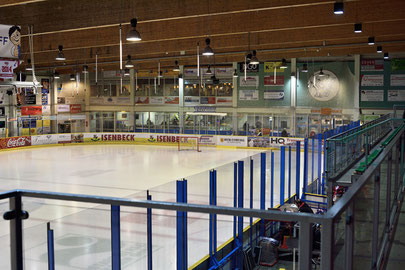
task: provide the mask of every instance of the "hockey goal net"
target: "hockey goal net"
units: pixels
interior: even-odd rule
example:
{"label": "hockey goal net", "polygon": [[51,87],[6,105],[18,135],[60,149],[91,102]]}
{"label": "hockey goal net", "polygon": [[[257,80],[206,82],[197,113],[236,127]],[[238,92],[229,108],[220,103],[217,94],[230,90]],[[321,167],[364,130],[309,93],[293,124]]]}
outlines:
{"label": "hockey goal net", "polygon": [[199,137],[185,136],[181,137],[179,137],[178,144],[178,149],[179,151],[188,150],[192,150],[200,152],[200,150]]}

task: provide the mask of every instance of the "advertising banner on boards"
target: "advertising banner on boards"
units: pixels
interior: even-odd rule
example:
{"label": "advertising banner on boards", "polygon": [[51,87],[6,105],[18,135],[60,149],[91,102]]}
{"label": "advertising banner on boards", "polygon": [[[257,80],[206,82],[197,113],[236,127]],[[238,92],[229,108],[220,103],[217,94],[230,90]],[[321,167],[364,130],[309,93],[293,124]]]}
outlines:
{"label": "advertising banner on boards", "polygon": [[384,86],[384,75],[382,74],[378,74],[380,75],[361,75],[361,86]]}
{"label": "advertising banner on boards", "polygon": [[58,144],[58,135],[56,134],[49,134],[45,135],[41,135],[31,136],[31,144],[34,145],[43,145],[54,144]]}
{"label": "advertising banner on boards", "polygon": [[0,25],[0,58],[14,58],[12,59],[20,58],[21,52],[20,44],[21,42],[21,30],[20,26],[14,25]]}
{"label": "advertising banner on boards", "polygon": [[361,94],[360,99],[362,101],[384,101],[384,90],[361,90]]}
{"label": "advertising banner on boards", "polygon": [[222,146],[228,146],[243,147],[247,147],[247,137],[241,136],[217,136],[217,145]]}
{"label": "advertising banner on boards", "polygon": [[257,90],[239,90],[239,100],[252,101],[254,101],[259,99],[259,91]]}

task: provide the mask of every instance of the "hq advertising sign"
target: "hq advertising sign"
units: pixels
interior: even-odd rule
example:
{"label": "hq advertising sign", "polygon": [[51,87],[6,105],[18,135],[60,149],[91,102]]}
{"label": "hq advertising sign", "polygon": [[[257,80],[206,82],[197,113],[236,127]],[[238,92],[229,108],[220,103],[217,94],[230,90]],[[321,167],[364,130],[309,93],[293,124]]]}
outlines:
{"label": "hq advertising sign", "polygon": [[11,58],[15,59],[20,57],[21,51],[20,45],[21,39],[21,29],[19,26],[5,25],[0,25],[0,58]]}

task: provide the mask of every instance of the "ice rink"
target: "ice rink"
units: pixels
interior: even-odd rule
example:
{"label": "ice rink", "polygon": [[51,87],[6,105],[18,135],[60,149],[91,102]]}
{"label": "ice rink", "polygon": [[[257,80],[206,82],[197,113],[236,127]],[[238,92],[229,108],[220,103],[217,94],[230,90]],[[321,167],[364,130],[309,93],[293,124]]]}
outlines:
{"label": "ice rink", "polygon": [[[190,151],[178,151],[177,147],[126,145],[77,145],[67,146],[49,147],[0,152],[0,189],[4,191],[17,188],[72,193],[142,199],[146,199],[146,189],[150,190],[153,200],[175,201],[175,180],[186,178],[188,182],[188,203],[209,204],[209,170],[216,167],[218,174],[218,205],[233,206],[233,161],[245,160],[245,207],[249,207],[249,162],[251,155],[254,162],[254,208],[259,208],[260,151],[207,148],[203,148],[202,152]],[[23,198],[23,208],[29,212],[30,218],[24,222],[24,249],[25,269],[47,269],[46,232],[46,223],[50,222],[55,234],[55,247],[56,269],[111,269],[110,216],[109,206]],[[121,247],[122,269],[146,269],[146,210],[121,207]],[[172,211],[153,210],[153,265],[155,269],[176,269],[176,213]],[[190,267],[208,253],[208,215],[191,213],[188,216],[188,260]],[[9,221],[0,220],[0,247],[2,251],[0,265],[0,269],[9,269]],[[232,217],[218,217],[218,247],[232,236]],[[275,169],[274,176],[275,206],[279,201],[279,151],[275,151],[274,165]],[[269,199],[270,181],[270,154],[267,154],[267,163],[266,192]],[[2,212],[8,210],[8,201],[4,200],[0,204]],[[295,152],[292,154],[292,167],[294,168]],[[271,207],[268,199],[265,207]],[[295,194],[295,183],[291,188]],[[291,177],[295,180],[295,172]]]}

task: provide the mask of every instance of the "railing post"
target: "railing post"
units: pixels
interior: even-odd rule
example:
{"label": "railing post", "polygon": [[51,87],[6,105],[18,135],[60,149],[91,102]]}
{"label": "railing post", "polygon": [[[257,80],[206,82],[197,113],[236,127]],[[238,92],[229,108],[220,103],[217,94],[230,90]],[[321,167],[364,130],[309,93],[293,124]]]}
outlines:
{"label": "railing post", "polygon": [[310,270],[312,265],[312,240],[313,235],[312,228],[312,224],[308,222],[300,222],[299,241],[299,269],[302,270]]}
{"label": "railing post", "polygon": [[53,270],[55,269],[54,242],[54,232],[50,227],[50,222],[48,222],[47,225],[47,243],[48,261],[48,270]]}
{"label": "railing post", "polygon": [[297,144],[296,147],[296,198],[300,198],[300,172],[301,158],[301,154],[300,147],[301,143],[302,142],[298,141],[295,143]]}
{"label": "railing post", "polygon": [[392,149],[391,149],[388,155],[387,168],[388,166],[387,177],[387,181],[386,200],[386,232],[389,233],[390,229],[390,222],[391,202],[391,197],[392,189],[391,185],[392,177]]}
{"label": "railing post", "polygon": [[115,270],[120,270],[121,268],[121,251],[120,230],[120,206],[118,205],[111,205],[111,239],[112,265],[112,269]]}
{"label": "railing post", "polygon": [[[244,203],[244,161],[238,161],[238,208],[243,208]],[[242,270],[243,266],[243,257],[242,253],[243,249],[243,216],[239,216],[238,219],[238,241],[241,246],[237,254],[238,254],[237,259],[237,268]]]}
{"label": "railing post", "polygon": [[[253,209],[253,180],[254,174],[253,176],[254,168],[254,162],[252,158],[250,158],[250,199],[249,197],[250,203],[250,209]],[[249,220],[250,224],[250,245],[253,250],[253,219],[251,216]]]}
{"label": "railing post", "polygon": [[[265,204],[266,184],[266,153],[261,153],[261,177],[260,196],[260,209],[264,210],[265,208]],[[260,234],[260,236],[264,236],[264,221],[265,220],[261,219]]]}
{"label": "railing post", "polygon": [[334,236],[334,226],[333,219],[327,219],[329,220],[325,220],[322,224],[321,233],[321,270],[333,270],[334,265],[333,262],[333,258]]}
{"label": "railing post", "polygon": [[10,220],[10,244],[11,270],[23,270],[23,247],[22,224],[22,220],[23,218],[21,214],[23,213],[22,208],[22,201],[21,196],[18,194],[9,199],[10,211],[4,214],[4,219]]}
{"label": "railing post", "polygon": [[281,146],[280,153],[281,158],[280,159],[280,203],[279,201],[280,206],[284,204],[285,188],[285,146]]}
{"label": "railing post", "polygon": [[373,213],[373,226],[372,247],[372,260],[371,269],[376,269],[377,265],[378,249],[378,242],[379,238],[378,234],[379,218],[379,211],[380,189],[380,168],[381,170],[380,164],[374,175],[374,192]]}
{"label": "railing post", "polygon": [[[153,209],[149,208],[147,210],[147,243],[148,261],[148,270],[152,270],[153,266],[153,260],[152,253],[153,255],[152,242],[152,210]],[[149,189],[147,192],[147,200],[152,200],[152,196],[149,193]]]}
{"label": "railing post", "polygon": [[347,270],[351,270],[353,267],[353,260],[354,238],[354,217],[354,202],[351,202],[348,208],[347,209],[346,216],[345,237],[345,265],[344,269]]}
{"label": "railing post", "polygon": [[288,161],[289,159],[288,164],[289,164],[288,167],[288,197],[289,203],[291,203],[290,198],[291,200],[291,172],[292,168],[291,163],[292,159],[291,152],[292,148],[291,150],[291,145],[289,146],[288,157]]}

